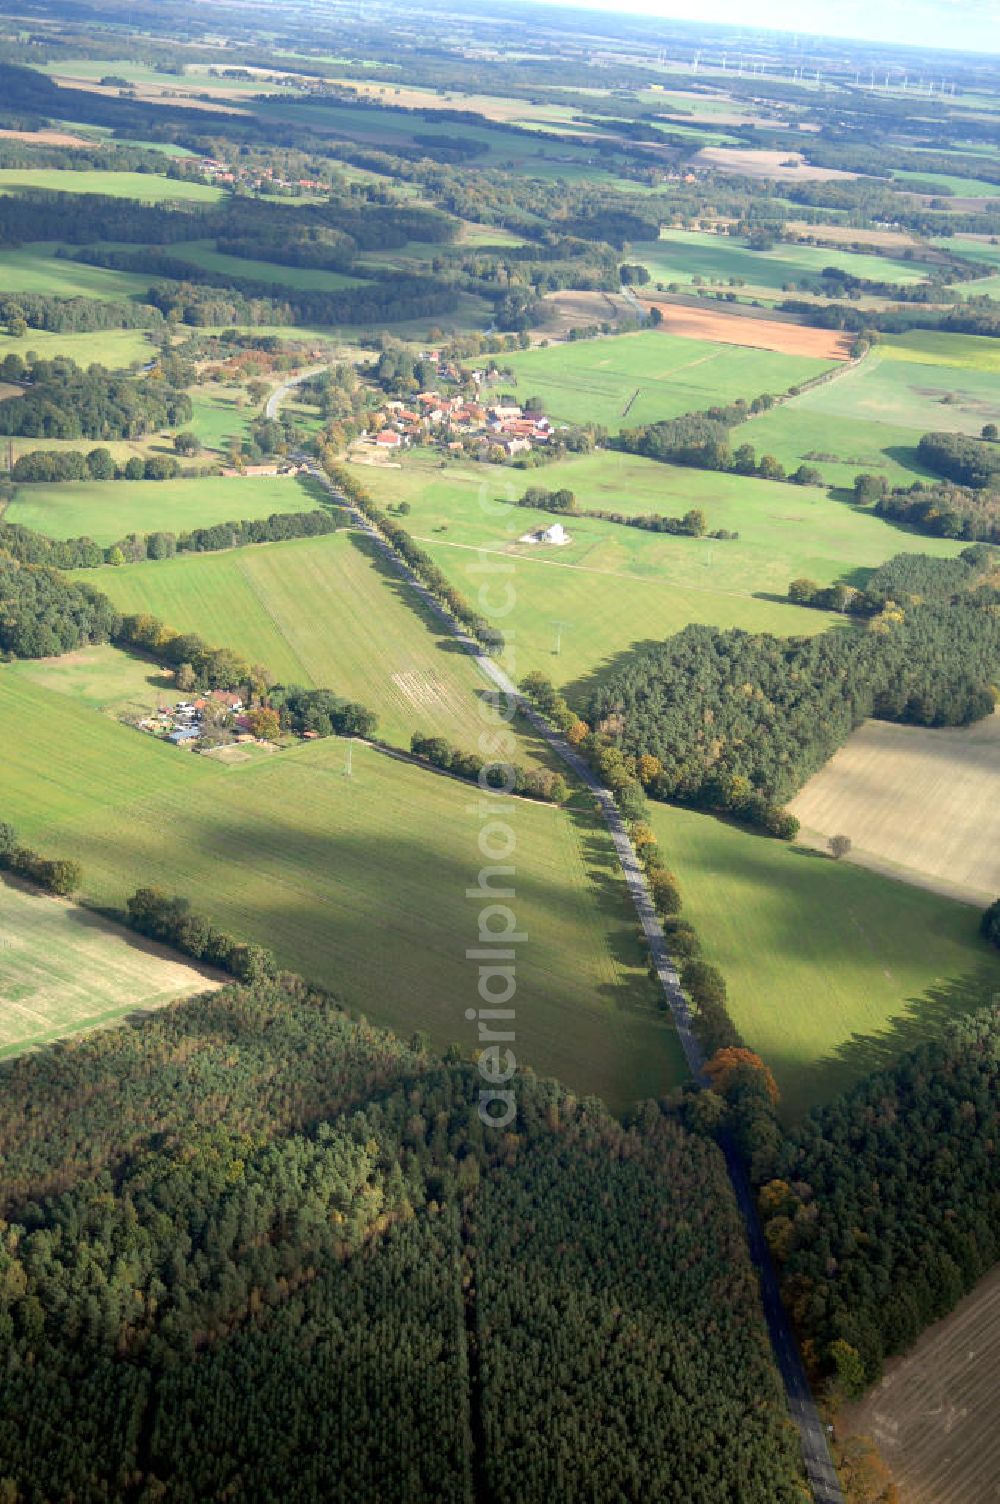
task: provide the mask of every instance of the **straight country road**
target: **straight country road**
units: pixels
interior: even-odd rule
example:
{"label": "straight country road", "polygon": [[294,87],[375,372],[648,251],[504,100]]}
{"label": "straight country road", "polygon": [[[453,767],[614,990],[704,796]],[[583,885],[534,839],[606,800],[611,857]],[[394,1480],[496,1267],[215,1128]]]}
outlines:
{"label": "straight country road", "polygon": [[[537,732],[597,800],[611,836],[693,1079],[704,1085],[704,1054],[694,1032],[690,1007],[668,949],[663,927],[655,910],[646,879],[623,818],[609,790],[602,785],[587,762],[526,700],[502,668],[462,629],[392,549],[375,526],[334,485],[313,461],[309,470],[376,545],[475,661],[486,678],[503,694],[512,698]],[[761,1296],[775,1360],[784,1386],[789,1413],[799,1432],[804,1467],[815,1504],[846,1504],[832,1460],[825,1429],[811,1393],[801,1355],[780,1296],[778,1278],[765,1238],[746,1168],[734,1144],[725,1137],[721,1144],[737,1205],[744,1223],[750,1255],[757,1271]]]}

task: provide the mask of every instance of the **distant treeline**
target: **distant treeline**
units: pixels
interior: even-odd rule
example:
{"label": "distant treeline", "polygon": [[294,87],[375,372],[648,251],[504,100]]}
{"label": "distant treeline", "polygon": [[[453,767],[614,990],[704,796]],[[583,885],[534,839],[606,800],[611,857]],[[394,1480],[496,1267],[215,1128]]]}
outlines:
{"label": "distant treeline", "polygon": [[732,448],[730,430],[757,414],[770,410],[779,399],[769,394],[762,394],[749,401],[738,399],[733,403],[622,431],[608,442],[610,446],[663,462],[716,471],[722,471],[774,480],[789,480],[795,484],[810,485],[823,484],[823,477],[815,467],[803,463],[789,476],[783,464],[768,453],[758,459],[754,446],[748,442]]}
{"label": "distant treeline", "polygon": [[113,329],[154,329],[163,325],[163,314],[151,304],[128,300],[113,301],[86,297],[62,297],[30,293],[19,293],[0,296],[0,322],[16,329],[18,320],[22,320],[27,328],[61,333],[90,332]]}
{"label": "distant treeline", "polygon": [[408,273],[365,270],[366,280],[343,290],[289,288],[279,280],[268,282],[205,270],[160,250],[124,251],[92,246],[78,256],[89,263],[156,278],[147,291],[147,300],[165,316],[196,326],[255,323],[293,326],[299,324],[377,324],[448,314],[457,306],[458,288],[431,277]]}
{"label": "distant treeline", "polygon": [[11,479],[15,484],[60,483],[82,480],[121,480],[128,481],[151,480],[161,481],[175,478],[182,473],[179,461],[171,455],[130,456],[125,462],[117,463],[108,449],[99,446],[87,452],[72,450],[30,450],[17,457],[11,471]]}
{"label": "distant treeline", "polygon": [[529,487],[517,503],[519,507],[550,512],[556,515],[601,520],[658,533],[697,537],[709,536],[714,539],[730,539],[739,536],[726,530],[718,530],[707,535],[707,522],[705,514],[701,509],[691,509],[680,517],[661,514],[628,514],[605,509],[579,508],[574,493],[568,490],[547,491],[539,487]]}
{"label": "distant treeline", "polygon": [[568,787],[562,775],[545,768],[527,769],[520,765],[507,762],[491,762],[479,753],[464,751],[441,736],[428,736],[422,732],[414,732],[411,738],[411,751],[413,756],[457,777],[520,796],[562,804],[568,795]]}

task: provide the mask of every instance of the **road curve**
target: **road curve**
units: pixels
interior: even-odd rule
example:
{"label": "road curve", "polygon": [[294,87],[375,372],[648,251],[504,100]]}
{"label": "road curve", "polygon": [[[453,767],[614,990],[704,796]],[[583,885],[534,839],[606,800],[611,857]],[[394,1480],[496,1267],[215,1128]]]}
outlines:
{"label": "road curve", "polygon": [[[376,545],[471,656],[494,687],[513,698],[532,726],[596,798],[606,823],[653,958],[658,977],[672,1015],[692,1077],[703,1084],[704,1054],[693,1030],[690,1006],[682,989],[650,891],[623,818],[610,792],[601,784],[584,758],[550,726],[521,694],[504,670],[462,629],[391,548],[376,527],[331,482],[319,467],[310,461],[309,470]],[[737,1205],[744,1223],[750,1254],[758,1275],[762,1302],[776,1363],[784,1385],[789,1413],[799,1433],[804,1466],[815,1504],[846,1504],[829,1449],[827,1434],[814,1401],[792,1327],[780,1297],[778,1278],[765,1238],[745,1165],[732,1141],[724,1138],[721,1145]]]}
{"label": "road curve", "polygon": [[293,388],[303,383],[326,369],[326,365],[317,365],[304,370],[289,378],[271,392],[265,405],[264,416],[268,419],[275,419],[279,408]]}

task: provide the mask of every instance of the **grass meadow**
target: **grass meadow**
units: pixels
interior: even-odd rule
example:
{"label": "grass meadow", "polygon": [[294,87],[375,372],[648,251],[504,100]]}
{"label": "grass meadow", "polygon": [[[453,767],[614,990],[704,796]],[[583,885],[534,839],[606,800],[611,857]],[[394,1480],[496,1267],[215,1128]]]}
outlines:
{"label": "grass meadow", "polygon": [[[353,1009],[402,1033],[425,1029],[438,1048],[454,1042],[470,1052],[477,1042],[464,1010],[477,1006],[477,968],[464,953],[477,943],[477,908],[465,897],[483,863],[477,840],[481,822],[466,786],[355,745],[352,776],[344,775],[345,743],[334,738],[233,767],[158,743],[3,667],[0,671],[0,730],[5,750],[5,814],[32,845],[82,861],[86,900],[119,906],[133,887],[150,882],[184,894],[219,925],[273,947],[280,962],[333,989]],[[684,1075],[678,1044],[647,975],[632,910],[606,833],[595,817],[519,801],[507,816],[516,833],[516,916],[528,938],[518,953],[516,1051],[520,1064],[559,1077],[580,1093],[599,1093],[614,1107],[666,1091]]]}
{"label": "grass meadow", "polygon": [[[151,281],[150,277],[91,265],[57,256],[58,242],[38,242],[15,248],[4,247],[0,253],[0,273],[4,294],[31,293],[62,298],[85,297],[117,302],[127,299],[144,300]],[[24,342],[29,342],[38,331],[29,330]]]}
{"label": "grass meadow", "polygon": [[[160,530],[177,532],[227,521],[312,510],[316,505],[308,490],[294,477],[232,477],[212,476],[188,478],[181,476],[169,481],[92,481],[20,485],[3,515],[6,522],[22,524],[55,539],[88,536],[105,547],[133,532],[144,533]],[[110,572],[99,575],[102,583]]]}
{"label": "grass meadow", "polygon": [[[900,336],[885,336],[860,365],[847,370],[835,380],[821,385],[748,422],[733,433],[738,442],[752,442],[759,453],[771,452],[790,468],[818,453],[825,457],[814,462],[830,483],[848,487],[861,469],[883,474],[891,484],[905,485],[929,474],[917,462],[916,447],[922,433],[935,430],[977,433],[985,422],[1000,420],[1000,355],[989,338],[923,331]],[[841,456],[836,462],[825,455]]]}
{"label": "grass meadow", "polygon": [[979,910],[844,862],[748,832],[704,814],[654,804],[651,820],[669,865],[680,881],[686,915],[698,930],[706,960],[718,965],[727,979],[732,1017],[747,1041],[774,1069],[787,1116],[798,1116],[926,1038],[954,1016],[986,1004],[1000,986],[1000,957],[978,937]]}
{"label": "grass meadow", "polygon": [[[149,360],[156,352],[146,330],[102,330],[90,332],[57,332],[29,329],[23,337],[18,338],[0,330],[0,360],[13,352],[23,357],[31,351],[44,360],[66,355],[83,367],[96,362],[110,369],[124,369]],[[35,441],[32,447],[39,447],[45,441]],[[0,254],[0,279],[2,275],[3,260]]]}
{"label": "grass meadow", "polygon": [[515,389],[521,400],[538,395],[548,416],[563,422],[600,424],[616,431],[744,397],[748,400],[764,392],[779,393],[824,371],[832,362],[670,335],[659,330],[562,344],[503,356],[500,364],[514,373],[514,384],[504,378],[501,390]]}
{"label": "grass meadow", "polygon": [[[408,455],[400,470],[358,466],[354,474],[383,506],[405,501],[412,507],[405,524],[458,588],[475,600],[482,583],[491,582],[485,605],[502,603],[506,580],[513,584],[514,610],[498,624],[516,635],[510,658],[519,673],[538,667],[574,692],[638,642],[666,637],[693,621],[786,635],[819,632],[838,620],[829,614],[791,606],[783,598],[792,579],[804,575],[825,584],[844,577],[857,584],[888,557],[905,550],[952,556],[962,544],[922,537],[831,498],[824,490],[676,467],[608,450],[525,472],[454,462],[442,470],[437,456]],[[511,505],[529,484],[574,490],[579,507],[676,515],[694,506],[704,509],[710,527],[740,532],[739,540],[720,541],[656,534],[582,517],[567,520],[571,543],[557,548],[517,544],[518,537],[553,520],[551,516]],[[483,558],[495,561],[495,580],[482,571]]]}
{"label": "grass meadow", "polygon": [[[406,748],[414,730],[445,736],[465,748],[475,750],[483,725],[478,702],[487,685],[471,658],[459,649],[411,588],[360,533],[344,530],[338,534],[277,544],[251,546],[222,553],[177,556],[170,560],[81,572],[79,577],[96,584],[125,612],[149,611],[178,630],[198,632],[213,644],[227,646],[266,666],[280,682],[326,687],[364,703],[379,714],[379,736]],[[525,762],[540,761],[533,739],[525,738],[521,755]]]}
{"label": "grass meadow", "polygon": [[0,881],[0,1058],[56,1038],[115,1021],[136,1010],[157,1007],[214,987],[217,983],[166,950],[147,943],[69,902],[37,893],[10,881]]}

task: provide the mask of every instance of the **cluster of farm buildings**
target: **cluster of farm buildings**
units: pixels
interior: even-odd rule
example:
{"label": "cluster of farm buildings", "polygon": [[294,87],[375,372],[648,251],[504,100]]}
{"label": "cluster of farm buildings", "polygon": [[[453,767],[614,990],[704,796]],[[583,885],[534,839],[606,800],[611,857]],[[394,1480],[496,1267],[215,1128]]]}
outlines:
{"label": "cluster of farm buildings", "polygon": [[253,168],[236,168],[218,159],[206,156],[199,159],[198,166],[204,177],[217,184],[231,185],[239,181],[257,189],[270,187],[285,190],[300,190],[304,192],[329,191],[329,185],[320,180],[301,178],[297,180],[286,179],[267,167]]}
{"label": "cluster of farm buildings", "polygon": [[551,443],[554,431],[551,421],[542,414],[527,414],[519,405],[508,403],[487,404],[460,396],[441,396],[437,391],[428,391],[406,401],[385,402],[369,424],[369,439],[380,451],[391,452],[413,444],[435,444],[455,452],[498,447],[508,457]]}
{"label": "cluster of farm buildings", "polygon": [[204,735],[210,722],[213,728],[232,730],[236,742],[251,742],[256,739],[250,731],[241,697],[235,692],[216,690],[192,701],[182,700],[170,707],[162,707],[137,722],[139,729],[178,746],[192,748]]}

